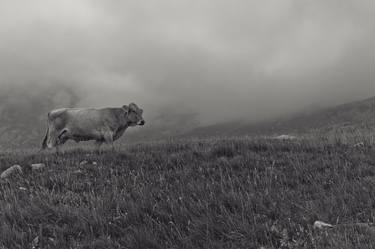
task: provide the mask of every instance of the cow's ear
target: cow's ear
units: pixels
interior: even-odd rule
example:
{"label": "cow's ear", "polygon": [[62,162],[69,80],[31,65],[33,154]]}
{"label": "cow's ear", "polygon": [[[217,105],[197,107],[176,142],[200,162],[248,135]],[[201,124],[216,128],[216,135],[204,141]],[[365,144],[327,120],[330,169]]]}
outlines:
{"label": "cow's ear", "polygon": [[130,113],[129,112],[129,107],[126,105],[125,104],[122,108],[125,110],[126,114]]}
{"label": "cow's ear", "polygon": [[135,111],[137,110],[137,107],[135,103],[131,103],[130,105],[129,103],[129,109]]}

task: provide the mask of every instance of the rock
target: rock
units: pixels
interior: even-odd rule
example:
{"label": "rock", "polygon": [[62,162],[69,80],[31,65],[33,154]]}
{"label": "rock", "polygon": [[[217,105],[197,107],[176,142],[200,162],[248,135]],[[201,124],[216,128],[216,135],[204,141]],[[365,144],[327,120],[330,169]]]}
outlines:
{"label": "rock", "polygon": [[97,165],[97,162],[93,161],[84,160],[79,163],[80,166],[89,165]]}
{"label": "rock", "polygon": [[2,173],[0,176],[1,179],[4,179],[8,177],[17,173],[22,173],[22,169],[20,165],[14,165],[4,171]]}
{"label": "rock", "polygon": [[31,164],[31,169],[34,170],[39,170],[45,167],[46,165],[43,163],[38,163],[34,164]]}
{"label": "rock", "polygon": [[364,147],[364,143],[362,142],[360,142],[355,144],[354,143],[353,147],[356,148]]}
{"label": "rock", "polygon": [[285,134],[278,136],[274,137],[274,139],[283,140],[293,140],[297,139],[297,137],[290,135],[286,135]]}
{"label": "rock", "polygon": [[313,225],[314,228],[320,229],[329,228],[333,228],[333,224],[332,226],[331,224],[320,221],[315,221]]}

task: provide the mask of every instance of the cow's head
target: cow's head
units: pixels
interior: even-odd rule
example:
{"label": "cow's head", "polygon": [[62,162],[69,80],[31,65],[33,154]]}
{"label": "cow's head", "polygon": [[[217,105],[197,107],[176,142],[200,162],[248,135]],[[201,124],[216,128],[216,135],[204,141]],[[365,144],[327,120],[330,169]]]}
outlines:
{"label": "cow's head", "polygon": [[129,126],[144,125],[145,123],[145,122],[142,116],[143,110],[138,107],[135,103],[132,103],[128,106],[124,105],[123,107],[125,110],[126,111],[127,123]]}

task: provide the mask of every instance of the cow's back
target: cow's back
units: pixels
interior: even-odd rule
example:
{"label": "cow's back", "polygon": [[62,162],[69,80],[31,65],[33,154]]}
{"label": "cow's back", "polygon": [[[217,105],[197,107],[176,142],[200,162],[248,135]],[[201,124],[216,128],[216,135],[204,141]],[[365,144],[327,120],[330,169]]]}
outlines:
{"label": "cow's back", "polygon": [[117,129],[119,124],[118,118],[120,109],[118,108],[106,108],[102,109],[84,108],[67,108],[63,109],[57,110],[53,113],[53,117],[60,122],[62,125],[73,133],[80,134],[87,136],[91,135],[98,136],[106,129]]}
{"label": "cow's back", "polygon": [[50,148],[59,144],[62,144],[69,139],[72,139],[76,141],[83,141],[92,140],[103,141],[109,136],[115,140],[116,139],[123,134],[127,126],[126,111],[122,108],[105,108],[101,109],[85,108],[61,108],[53,110],[48,113],[48,127],[42,147],[44,148],[48,146]]}

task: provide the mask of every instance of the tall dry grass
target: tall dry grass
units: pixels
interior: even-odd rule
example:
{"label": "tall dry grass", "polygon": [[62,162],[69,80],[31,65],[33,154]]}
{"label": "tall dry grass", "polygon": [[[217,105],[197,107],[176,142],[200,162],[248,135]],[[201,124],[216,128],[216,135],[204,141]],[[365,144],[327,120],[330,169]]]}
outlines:
{"label": "tall dry grass", "polygon": [[[342,137],[307,136],[294,140],[283,141],[258,137],[175,140],[126,146],[115,152],[105,151],[100,154],[81,149],[67,150],[62,155],[46,154],[3,154],[0,158],[0,170],[17,163],[23,165],[36,162],[44,162],[47,166],[42,172],[28,172],[0,182],[0,248],[112,248],[341,248],[375,248],[375,240],[372,231],[362,227],[342,226],[329,230],[316,230],[311,226],[316,219],[334,224],[367,223],[374,222],[375,211],[375,156],[372,138],[360,135],[349,140],[349,135]],[[357,142],[364,142],[364,146],[354,147]],[[88,164],[79,164],[86,159]]]}

